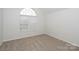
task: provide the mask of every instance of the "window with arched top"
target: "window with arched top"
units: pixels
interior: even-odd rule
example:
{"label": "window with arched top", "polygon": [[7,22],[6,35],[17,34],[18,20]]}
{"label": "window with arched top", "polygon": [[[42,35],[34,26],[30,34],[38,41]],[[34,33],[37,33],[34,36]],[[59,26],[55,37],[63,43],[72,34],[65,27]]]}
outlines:
{"label": "window with arched top", "polygon": [[[35,16],[37,16],[36,12],[32,9],[30,8],[23,8],[22,10],[21,8],[20,14],[21,18],[20,16],[20,31],[27,31],[30,25],[28,24],[32,23],[35,23],[37,21]],[[30,16],[34,16],[35,17],[30,17]]]}
{"label": "window with arched top", "polygon": [[20,15],[24,15],[31,16],[36,16],[36,14],[34,10],[30,8],[26,8],[22,9],[22,11],[20,13]]}

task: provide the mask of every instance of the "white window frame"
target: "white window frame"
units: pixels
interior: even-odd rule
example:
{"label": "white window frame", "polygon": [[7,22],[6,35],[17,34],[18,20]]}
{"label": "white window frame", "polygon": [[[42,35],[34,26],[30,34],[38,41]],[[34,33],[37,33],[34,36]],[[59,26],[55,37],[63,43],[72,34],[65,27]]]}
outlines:
{"label": "white window frame", "polygon": [[33,9],[29,8],[25,8],[21,10],[23,11],[20,12],[20,15],[24,15],[25,17],[25,15],[30,16],[37,16],[37,15]]}

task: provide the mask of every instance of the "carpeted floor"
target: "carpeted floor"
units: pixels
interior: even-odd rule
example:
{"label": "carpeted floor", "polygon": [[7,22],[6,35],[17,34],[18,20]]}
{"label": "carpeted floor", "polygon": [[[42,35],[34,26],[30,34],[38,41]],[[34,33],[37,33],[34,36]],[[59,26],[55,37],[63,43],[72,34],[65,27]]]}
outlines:
{"label": "carpeted floor", "polygon": [[4,42],[0,48],[0,51],[79,51],[79,47],[74,46],[68,43],[57,39],[49,36],[47,35],[40,35],[36,36],[25,38],[15,40]]}

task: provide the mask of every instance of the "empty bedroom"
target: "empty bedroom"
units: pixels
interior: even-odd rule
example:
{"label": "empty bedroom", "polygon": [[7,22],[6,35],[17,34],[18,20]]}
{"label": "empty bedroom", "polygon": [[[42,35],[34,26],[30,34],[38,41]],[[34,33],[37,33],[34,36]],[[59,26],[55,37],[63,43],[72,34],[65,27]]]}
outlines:
{"label": "empty bedroom", "polygon": [[79,8],[0,8],[0,51],[79,51]]}

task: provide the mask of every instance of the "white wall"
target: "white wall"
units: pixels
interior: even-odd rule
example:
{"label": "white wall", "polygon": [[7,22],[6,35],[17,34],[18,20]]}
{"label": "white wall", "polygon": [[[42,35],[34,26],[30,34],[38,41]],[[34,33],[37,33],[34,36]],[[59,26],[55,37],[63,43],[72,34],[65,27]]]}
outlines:
{"label": "white wall", "polygon": [[36,17],[32,17],[28,18],[30,17],[25,17],[26,20],[27,18],[27,20],[29,24],[28,23],[28,27],[27,31],[20,31],[19,27],[20,29],[19,22],[20,24],[20,19],[25,18],[19,15],[21,14],[19,14],[22,9],[23,8],[6,8],[4,9],[3,10],[3,14],[4,18],[2,19],[4,19],[3,23],[4,21],[3,29],[4,33],[3,31],[3,37],[4,41],[6,41],[20,38],[24,37],[28,37],[29,36],[43,34],[45,33],[52,36],[57,38],[63,40],[70,42],[74,44],[77,44],[79,47],[79,9],[64,9],[54,12],[52,11],[50,14],[46,15],[42,14],[40,10],[38,9],[34,9],[36,12],[38,16]]}
{"label": "white wall", "polygon": [[79,9],[66,9],[52,13],[51,11],[51,14],[47,15],[47,34],[62,40],[69,42],[73,44],[75,44],[79,46]]}
{"label": "white wall", "polygon": [[[28,22],[28,27],[27,31],[20,31],[20,26],[19,22],[20,24],[20,19],[24,18],[22,17],[24,16],[20,16],[20,11],[23,9],[21,8],[7,8],[3,9],[4,14],[3,12],[4,17],[4,21],[3,30],[4,28],[3,32],[4,30],[3,37],[4,41],[6,41],[20,38],[29,36],[36,35],[43,34],[44,29],[43,31],[43,24],[44,26],[43,22],[42,13],[40,13],[40,10],[36,9],[34,9],[37,13],[37,16],[35,17],[25,17],[26,19],[29,23]],[[37,12],[37,11],[38,11],[39,12]]]}
{"label": "white wall", "polygon": [[0,46],[2,42],[2,9],[0,7]]}

